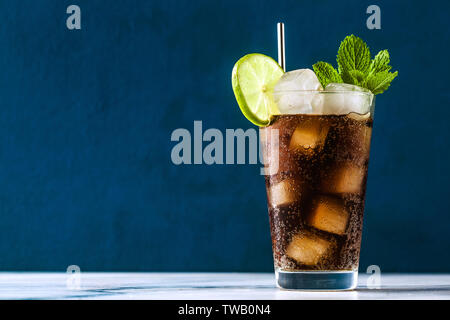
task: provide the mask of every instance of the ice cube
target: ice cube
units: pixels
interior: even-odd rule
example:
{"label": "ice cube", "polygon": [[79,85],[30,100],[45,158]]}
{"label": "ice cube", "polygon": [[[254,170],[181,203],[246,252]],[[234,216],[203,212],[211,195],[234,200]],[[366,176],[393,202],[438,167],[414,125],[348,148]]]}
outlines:
{"label": "ice cube", "polygon": [[[325,88],[324,93],[315,96],[311,102],[313,109],[317,110],[321,110],[322,114],[334,114],[339,115],[352,113],[352,112],[363,115],[369,114],[373,98],[373,94],[367,89],[354,85],[342,83],[330,83]],[[339,91],[345,91],[340,94]]]}
{"label": "ice cube", "polygon": [[370,90],[367,89],[362,87],[350,84],[344,83],[330,83],[326,86],[325,91],[348,91],[365,92],[370,93]]}
{"label": "ice cube", "polygon": [[368,112],[365,114],[360,114],[352,112],[347,115],[347,116],[352,119],[358,121],[364,121],[370,118],[370,112]]}
{"label": "ice cube", "polygon": [[371,142],[372,128],[368,127],[365,127],[365,134],[363,135],[364,139],[363,140],[364,142],[362,150],[367,157],[368,159],[369,155]]}
{"label": "ice cube", "polygon": [[272,207],[276,207],[290,204],[300,199],[301,193],[300,183],[294,179],[289,178],[279,182],[271,187],[270,186],[269,193],[269,202]]}
{"label": "ice cube", "polygon": [[273,94],[275,103],[277,104],[281,114],[309,114],[313,113],[311,102],[314,95],[310,92],[301,92],[307,90],[321,90],[323,89],[314,71],[307,69],[299,69],[285,73],[275,85]]}
{"label": "ice cube", "polygon": [[310,119],[303,121],[298,125],[293,133],[289,144],[289,148],[293,151],[308,152],[317,149],[321,148],[324,144],[329,128],[327,124],[317,119]]}
{"label": "ice cube", "polygon": [[366,169],[358,166],[348,161],[345,162],[341,162],[337,164],[329,171],[325,171],[322,176],[322,190],[327,193],[338,193],[336,194],[348,193],[359,194],[362,190],[362,186],[366,171]]}
{"label": "ice cube", "polygon": [[312,212],[307,219],[307,224],[317,229],[339,235],[343,235],[345,232],[347,227],[349,215],[345,208],[342,200],[337,198],[323,195],[315,199]]}
{"label": "ice cube", "polygon": [[325,257],[332,247],[332,242],[311,233],[300,233],[293,236],[291,241],[286,250],[286,255],[295,260],[300,264],[309,265],[317,265],[323,257]]}

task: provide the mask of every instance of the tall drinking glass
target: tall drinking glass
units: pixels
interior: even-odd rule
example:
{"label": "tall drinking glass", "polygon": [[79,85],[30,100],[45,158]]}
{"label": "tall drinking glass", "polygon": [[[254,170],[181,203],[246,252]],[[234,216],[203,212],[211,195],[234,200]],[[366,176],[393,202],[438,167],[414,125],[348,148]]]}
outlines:
{"label": "tall drinking glass", "polygon": [[[357,279],[367,176],[374,107],[374,96],[369,92],[343,91],[298,91],[289,93],[290,97],[311,101],[321,106],[320,114],[285,114],[275,116],[270,126],[260,129],[261,140],[266,172],[265,176],[274,262],[277,286],[286,289],[325,290],[342,290],[356,288]],[[276,94],[282,95],[288,93],[278,92]]]}

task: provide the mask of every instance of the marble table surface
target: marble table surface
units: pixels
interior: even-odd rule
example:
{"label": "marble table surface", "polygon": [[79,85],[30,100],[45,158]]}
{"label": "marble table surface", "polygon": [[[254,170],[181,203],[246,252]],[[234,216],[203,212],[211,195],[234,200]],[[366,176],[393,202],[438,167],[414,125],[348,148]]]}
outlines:
{"label": "marble table surface", "polygon": [[323,299],[341,299],[345,300],[364,299],[450,299],[450,274],[382,274],[376,289],[367,274],[360,274],[358,288],[352,291],[336,292],[306,292],[281,290],[275,287],[273,274],[261,273],[88,273],[83,272],[79,274],[52,273],[3,272],[0,275],[0,299],[144,299],[167,300],[195,300],[200,299],[213,300],[261,300],[284,299],[288,300]]}

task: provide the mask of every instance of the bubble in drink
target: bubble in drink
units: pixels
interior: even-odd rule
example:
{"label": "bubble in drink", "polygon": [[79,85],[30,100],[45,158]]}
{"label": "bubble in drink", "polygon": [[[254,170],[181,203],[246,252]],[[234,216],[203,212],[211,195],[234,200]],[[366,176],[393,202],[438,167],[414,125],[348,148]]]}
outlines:
{"label": "bubble in drink", "polygon": [[360,115],[355,113],[351,113],[347,115],[347,121],[340,127],[334,129],[334,135],[340,137],[334,146],[333,153],[337,161],[348,161],[362,168],[369,161],[370,144],[372,132],[371,122],[367,122],[371,114]]}

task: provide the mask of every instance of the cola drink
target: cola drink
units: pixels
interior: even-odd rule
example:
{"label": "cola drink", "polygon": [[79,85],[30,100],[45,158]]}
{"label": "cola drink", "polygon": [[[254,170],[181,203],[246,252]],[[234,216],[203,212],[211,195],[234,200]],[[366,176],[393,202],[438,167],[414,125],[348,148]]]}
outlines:
{"label": "cola drink", "polygon": [[351,113],[342,115],[324,114],[287,114],[275,116],[270,126],[261,129],[263,154],[268,174],[265,177],[275,270],[278,286],[290,289],[350,289],[356,287],[364,209],[364,205],[373,119],[371,111],[366,114]]}

